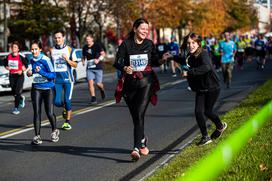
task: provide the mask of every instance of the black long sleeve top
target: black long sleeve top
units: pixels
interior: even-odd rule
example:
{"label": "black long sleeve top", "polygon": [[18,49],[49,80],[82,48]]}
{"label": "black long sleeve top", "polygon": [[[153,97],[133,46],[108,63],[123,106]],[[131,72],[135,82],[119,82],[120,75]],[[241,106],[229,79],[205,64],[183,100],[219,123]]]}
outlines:
{"label": "black long sleeve top", "polygon": [[133,38],[129,38],[125,40],[124,41],[120,46],[119,46],[114,65],[113,66],[119,70],[123,72],[124,72],[123,68],[125,67],[123,66],[130,66],[130,61],[132,56],[143,55],[147,55],[148,60],[148,65],[153,66],[158,66],[160,65],[159,61],[159,57],[156,51],[156,48],[152,41],[148,39],[144,39],[142,43],[140,44],[135,43],[134,39]]}
{"label": "black long sleeve top", "polygon": [[187,78],[189,85],[193,91],[199,92],[203,92],[215,90],[220,88],[219,79],[219,77],[215,71],[212,65],[211,60],[206,50],[201,50],[201,51],[198,55],[190,54],[187,58],[187,62],[190,67]]}

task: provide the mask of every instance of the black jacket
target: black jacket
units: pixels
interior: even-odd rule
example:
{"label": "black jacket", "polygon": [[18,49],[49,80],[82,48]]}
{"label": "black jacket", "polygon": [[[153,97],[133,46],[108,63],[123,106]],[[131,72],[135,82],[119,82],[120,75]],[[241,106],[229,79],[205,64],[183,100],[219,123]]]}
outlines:
{"label": "black jacket", "polygon": [[198,92],[205,92],[220,89],[219,78],[212,65],[211,60],[206,50],[201,50],[197,55],[193,54],[189,54],[187,58],[187,62],[190,67],[187,78],[189,85],[193,91]]}
{"label": "black jacket", "polygon": [[128,38],[119,46],[115,61],[113,65],[115,68],[123,72],[124,72],[123,68],[125,67],[123,66],[128,66],[130,65],[129,56],[132,55],[143,54],[147,54],[148,56],[148,64],[152,66],[158,66],[160,65],[159,61],[159,57],[157,53],[156,48],[152,41],[148,39],[144,39],[143,43],[141,44],[136,44],[133,38]]}
{"label": "black jacket", "polygon": [[[124,69],[123,71],[124,66],[129,66],[130,64],[130,56],[132,55],[136,55],[147,54],[148,60],[148,65],[153,66],[160,66],[159,57],[157,53],[156,48],[152,41],[148,39],[144,39],[142,43],[143,44],[136,44],[133,38],[128,38],[119,46],[115,61],[113,65],[114,67],[124,73]],[[135,87],[143,87],[147,85],[148,83],[152,83],[155,77],[154,78],[155,74],[153,71],[151,72],[142,73],[143,77],[142,79],[136,78],[133,77],[133,75],[127,74],[124,82],[124,87],[129,87],[129,89],[135,89]]]}

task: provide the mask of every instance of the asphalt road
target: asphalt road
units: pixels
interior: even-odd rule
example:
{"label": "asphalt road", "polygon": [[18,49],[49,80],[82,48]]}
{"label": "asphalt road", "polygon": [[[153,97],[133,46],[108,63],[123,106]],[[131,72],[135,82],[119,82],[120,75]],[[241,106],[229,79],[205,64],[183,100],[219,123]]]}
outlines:
{"label": "asphalt road", "polygon": [[[146,115],[145,132],[149,139],[149,147],[151,151],[149,156],[143,157],[137,162],[131,162],[130,158],[130,154],[133,144],[133,128],[132,121],[129,114],[128,109],[124,103],[114,104],[113,95],[116,82],[115,75],[110,74],[105,77],[105,87],[107,91],[107,100],[102,103],[98,92],[98,97],[99,105],[95,106],[90,106],[90,98],[85,80],[76,85],[73,95],[73,105],[74,115],[72,121],[73,130],[69,131],[61,131],[59,143],[54,143],[50,142],[50,130],[44,112],[43,115],[44,125],[41,131],[41,135],[43,140],[43,144],[39,146],[35,146],[29,145],[35,133],[31,126],[33,113],[28,90],[24,94],[27,98],[26,107],[22,110],[20,115],[14,115],[10,114],[12,107],[11,96],[2,94],[0,99],[0,180],[10,181],[23,180],[37,180],[41,181],[54,180],[62,181],[87,180],[140,180],[149,174],[176,154],[181,151],[183,147],[190,143],[199,133],[194,116],[194,93],[187,90],[187,82],[180,78],[172,78],[170,74],[158,74],[161,84],[161,90],[158,95],[159,101],[157,106],[150,105]],[[223,84],[222,87],[220,98],[216,105],[216,109],[221,115],[237,105],[243,99],[253,90],[265,81],[272,78],[272,61],[269,61],[264,71],[257,71],[254,63],[246,65],[245,70],[242,71],[234,70],[233,82],[231,89],[226,89]],[[58,118],[58,127],[62,126],[61,109],[56,108],[55,111]]]}

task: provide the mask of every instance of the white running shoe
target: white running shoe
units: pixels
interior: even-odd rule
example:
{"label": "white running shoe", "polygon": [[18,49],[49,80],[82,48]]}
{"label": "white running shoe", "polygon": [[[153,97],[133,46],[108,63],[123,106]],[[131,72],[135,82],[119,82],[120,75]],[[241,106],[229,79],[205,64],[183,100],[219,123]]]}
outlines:
{"label": "white running shoe", "polygon": [[42,140],[40,136],[41,135],[38,135],[34,137],[31,143],[31,144],[35,145],[39,145],[42,144]]}
{"label": "white running shoe", "polygon": [[12,113],[12,114],[16,115],[20,114],[20,112],[18,108],[13,108]]}
{"label": "white running shoe", "polygon": [[54,142],[58,142],[59,140],[59,136],[60,132],[59,129],[55,129],[51,134],[51,141]]}

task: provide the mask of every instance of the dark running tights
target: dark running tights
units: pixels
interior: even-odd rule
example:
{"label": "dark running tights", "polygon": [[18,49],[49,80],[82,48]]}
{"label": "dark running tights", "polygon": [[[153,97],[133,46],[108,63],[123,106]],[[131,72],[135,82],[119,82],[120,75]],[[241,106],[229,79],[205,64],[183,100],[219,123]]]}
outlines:
{"label": "dark running tights", "polygon": [[196,120],[200,129],[202,136],[208,136],[206,123],[206,119],[208,118],[215,124],[217,129],[222,129],[223,125],[219,117],[213,110],[214,105],[219,96],[220,90],[214,90],[216,91],[208,92],[198,92],[196,93],[195,106],[195,112]]}
{"label": "dark running tights", "polygon": [[141,148],[141,140],[144,139],[145,135],[144,134],[144,121],[145,113],[147,109],[148,105],[150,101],[151,92],[150,91],[151,86],[149,83],[147,86],[140,88],[136,88],[132,91],[129,92],[125,97],[126,104],[128,105],[133,121],[134,125],[134,148]]}
{"label": "dark running tights", "polygon": [[56,119],[55,115],[53,111],[53,93],[52,89],[46,89],[44,90],[32,88],[31,92],[31,96],[33,107],[34,113],[33,122],[35,131],[35,135],[40,135],[41,121],[41,107],[43,101],[46,114],[50,122],[52,129],[52,131],[56,129]]}
{"label": "dark running tights", "polygon": [[9,81],[10,81],[10,85],[12,90],[12,94],[14,95],[15,99],[14,104],[15,102],[15,108],[18,108],[21,100],[22,99],[21,95],[23,90],[24,78],[24,74],[18,75],[20,74],[10,74]]}

